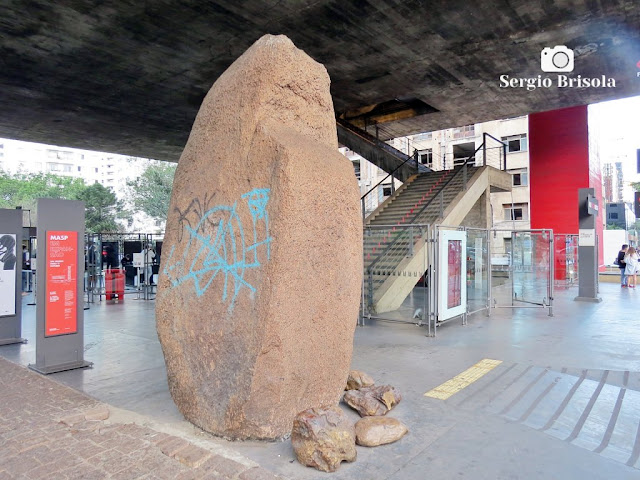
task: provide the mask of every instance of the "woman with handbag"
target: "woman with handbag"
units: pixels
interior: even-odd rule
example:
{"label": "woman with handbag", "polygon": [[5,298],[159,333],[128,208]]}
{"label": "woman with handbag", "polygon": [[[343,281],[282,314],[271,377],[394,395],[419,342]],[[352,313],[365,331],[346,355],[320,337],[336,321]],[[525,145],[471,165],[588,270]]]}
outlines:
{"label": "woman with handbag", "polygon": [[636,276],[639,270],[638,257],[635,247],[630,246],[624,258],[625,265],[625,275],[627,276],[628,284],[628,288],[635,288],[636,284]]}

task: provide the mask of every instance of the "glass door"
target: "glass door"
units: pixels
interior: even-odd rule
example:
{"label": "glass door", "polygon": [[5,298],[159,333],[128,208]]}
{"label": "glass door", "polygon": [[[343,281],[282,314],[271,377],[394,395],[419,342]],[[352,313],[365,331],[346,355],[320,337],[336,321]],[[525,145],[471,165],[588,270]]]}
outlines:
{"label": "glass door", "polygon": [[551,297],[551,257],[553,237],[551,231],[543,230],[539,231],[512,231],[511,277],[512,281],[512,304],[523,303],[544,306],[550,305]]}

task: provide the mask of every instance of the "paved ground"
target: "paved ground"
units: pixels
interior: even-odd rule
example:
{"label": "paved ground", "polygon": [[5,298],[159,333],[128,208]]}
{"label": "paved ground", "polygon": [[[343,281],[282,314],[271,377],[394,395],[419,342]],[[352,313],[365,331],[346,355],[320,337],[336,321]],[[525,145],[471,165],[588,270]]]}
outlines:
{"label": "paved ground", "polygon": [[[372,323],[356,332],[353,365],[370,373],[381,384],[393,384],[401,390],[405,399],[389,414],[407,423],[411,432],[398,443],[373,449],[358,447],[358,461],[343,465],[331,478],[368,480],[442,478],[503,479],[612,479],[640,478],[640,324],[637,313],[640,302],[640,292],[602,284],[602,304],[574,303],[575,290],[556,292],[555,317],[548,317],[546,309],[493,310],[490,318],[480,314],[470,317],[468,327],[451,322],[439,329],[438,338],[427,338],[423,327],[382,322]],[[111,416],[102,427],[83,435],[109,434],[108,421],[116,425],[136,423],[115,435],[127,435],[130,428],[149,456],[158,454],[167,465],[187,469],[177,459],[166,457],[150,438],[157,432],[182,438],[197,447],[245,466],[259,465],[288,479],[315,480],[329,476],[297,464],[289,442],[226,442],[206,434],[184,421],[168,395],[164,365],[154,327],[153,302],[127,300],[119,305],[95,305],[86,312],[86,359],[95,363],[94,368],[61,373],[37,380],[62,383],[110,405]],[[425,393],[485,358],[503,361],[494,370],[446,400],[424,397]],[[55,423],[60,417],[92,410],[98,402],[66,389],[89,404],[69,405],[68,411],[48,415],[56,428],[66,429],[64,437],[74,438],[72,431],[89,428]],[[35,344],[0,347],[0,355],[22,366],[33,361]],[[33,307],[25,307],[23,337],[34,338]],[[0,364],[3,388],[0,392],[0,416],[7,418],[3,410],[6,361]],[[15,393],[14,397],[24,399],[39,395]],[[202,472],[204,464],[184,474]],[[8,448],[6,441],[0,445],[0,454]],[[344,408],[355,422],[358,415]],[[101,466],[98,456],[91,466]],[[21,456],[31,462],[28,452]],[[18,412],[28,410],[19,404]]]}
{"label": "paved ground", "polygon": [[109,406],[73,389],[0,358],[0,479],[137,479],[203,479],[274,480],[278,478],[250,461],[238,462],[195,444],[187,439],[164,433],[136,424],[113,421]]}

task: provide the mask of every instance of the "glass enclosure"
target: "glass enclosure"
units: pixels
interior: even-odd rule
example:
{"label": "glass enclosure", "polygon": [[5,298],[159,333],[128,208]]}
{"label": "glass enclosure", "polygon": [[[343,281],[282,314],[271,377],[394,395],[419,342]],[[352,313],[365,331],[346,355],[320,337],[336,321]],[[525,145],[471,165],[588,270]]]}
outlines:
{"label": "glass enclosure", "polygon": [[458,319],[465,324],[469,315],[484,312],[490,316],[490,308],[548,308],[551,316],[553,305],[554,267],[560,262],[566,267],[560,275],[575,278],[577,243],[575,236],[564,235],[560,240],[563,251],[561,260],[557,260],[552,230],[533,230],[521,231],[421,225],[398,225],[394,226],[366,226],[364,230],[364,268],[361,309],[361,324],[365,325],[367,320],[380,320],[426,325],[430,336],[447,321]]}
{"label": "glass enclosure", "polygon": [[578,284],[578,235],[572,234],[554,234],[554,285],[561,287],[570,287]]}
{"label": "glass enclosure", "polygon": [[420,324],[426,323],[426,317],[429,307],[427,270],[428,266],[428,245],[429,225],[397,225],[395,226],[364,226],[364,269],[361,311],[361,318]]}
{"label": "glass enclosure", "polygon": [[489,231],[485,229],[473,229],[469,228],[467,231],[467,243],[466,247],[467,265],[466,279],[468,312],[469,314],[488,308],[489,302]]}
{"label": "glass enclosure", "polygon": [[512,278],[513,302],[523,302],[542,306],[550,304],[551,294],[550,290],[551,278],[551,258],[550,254],[552,247],[553,237],[549,230],[540,231],[512,232]]}

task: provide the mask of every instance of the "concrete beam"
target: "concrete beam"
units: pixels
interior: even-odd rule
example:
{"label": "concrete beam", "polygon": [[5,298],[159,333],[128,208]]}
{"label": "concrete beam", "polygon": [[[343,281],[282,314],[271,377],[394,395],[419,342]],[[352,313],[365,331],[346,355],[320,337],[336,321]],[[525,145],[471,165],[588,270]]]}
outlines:
{"label": "concrete beam", "polygon": [[[408,119],[383,113],[386,137],[434,130],[640,94],[636,52],[640,51],[640,5],[635,1],[556,0],[552,2],[508,2],[493,0],[464,4],[457,2],[418,2],[414,0],[345,2],[334,0],[303,0],[296,2],[274,2],[270,0],[195,2],[168,0],[160,2],[38,1],[26,9],[24,0],[4,0],[0,25],[0,137],[5,137],[177,161],[204,96],[215,81],[241,53],[265,33],[283,33],[329,70],[334,107],[337,114],[406,99],[416,99],[433,108]],[[575,52],[574,78],[615,78],[615,88],[558,88],[555,74],[541,71],[540,50],[564,44]],[[512,78],[537,78],[538,74],[553,79],[554,87],[533,89],[504,87],[500,81],[502,74]]]}

